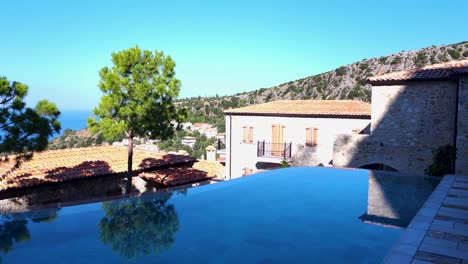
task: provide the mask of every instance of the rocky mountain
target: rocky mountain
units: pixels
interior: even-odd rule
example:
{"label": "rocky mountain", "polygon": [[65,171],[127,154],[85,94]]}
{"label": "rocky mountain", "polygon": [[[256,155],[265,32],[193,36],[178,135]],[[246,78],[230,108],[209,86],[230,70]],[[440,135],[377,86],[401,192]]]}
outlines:
{"label": "rocky mountain", "polygon": [[325,100],[340,99],[348,99],[370,101],[371,87],[365,80],[370,76],[443,62],[468,58],[468,41],[463,42],[444,46],[433,46],[417,50],[405,51],[382,57],[367,59],[340,67],[331,71],[285,83],[269,88],[264,88],[253,91],[235,94],[231,96],[197,97],[182,99],[178,101],[181,105],[190,109],[191,115],[189,120],[196,122],[207,122],[216,125],[219,131],[224,131],[224,120],[222,112],[226,109],[234,108],[277,100],[292,99],[321,99]]}
{"label": "rocky mountain", "polygon": [[[418,67],[453,60],[459,60],[468,58],[468,41],[444,46],[433,46],[417,50],[405,51],[382,57],[367,59],[340,67],[331,71],[285,83],[269,88],[263,88],[249,92],[239,93],[231,96],[197,97],[181,99],[176,102],[180,105],[189,109],[190,115],[187,121],[196,122],[205,122],[216,126],[219,132],[224,132],[225,128],[223,110],[277,100],[292,99],[323,99],[327,100],[338,99],[349,99],[365,101],[370,101],[371,91],[371,86],[365,82],[367,78],[374,75]],[[92,136],[87,129],[78,131],[65,131],[63,135],[53,140],[49,145],[49,149],[71,148],[105,144],[102,135]]]}
{"label": "rocky mountain", "polygon": [[84,129],[75,131],[70,129],[65,129],[62,135],[56,138],[49,142],[48,149],[52,150],[56,149],[75,148],[83,147],[96,146],[102,145],[106,143],[102,134],[92,135],[88,129]]}

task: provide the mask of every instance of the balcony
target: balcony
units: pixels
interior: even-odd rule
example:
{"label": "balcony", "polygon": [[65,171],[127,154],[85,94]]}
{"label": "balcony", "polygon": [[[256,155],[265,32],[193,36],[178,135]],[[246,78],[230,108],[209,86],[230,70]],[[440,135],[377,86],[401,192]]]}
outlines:
{"label": "balcony", "polygon": [[292,142],[288,143],[270,143],[263,141],[258,141],[257,146],[257,157],[265,157],[283,159],[287,159],[291,158],[291,156]]}

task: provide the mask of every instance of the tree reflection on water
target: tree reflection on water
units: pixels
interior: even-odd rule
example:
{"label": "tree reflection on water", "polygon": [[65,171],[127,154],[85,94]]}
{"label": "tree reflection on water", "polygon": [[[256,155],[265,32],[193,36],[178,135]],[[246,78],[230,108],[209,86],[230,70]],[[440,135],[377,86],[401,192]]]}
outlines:
{"label": "tree reflection on water", "polygon": [[27,220],[12,221],[9,216],[2,216],[0,227],[0,250],[3,254],[7,254],[12,250],[14,243],[18,243],[28,241],[30,240],[30,233],[27,227]]}
{"label": "tree reflection on water", "polygon": [[139,199],[128,199],[103,203],[103,208],[105,212],[105,217],[100,221],[99,226],[101,233],[100,238],[103,243],[111,245],[114,252],[118,253],[122,258],[129,259],[136,259],[140,257],[152,254],[160,254],[165,251],[170,249],[174,241],[174,236],[179,228],[179,223],[176,211],[173,205],[167,203],[172,194],[168,193],[163,197],[159,196],[151,199],[137,198]]}
{"label": "tree reflection on water", "polygon": [[[4,214],[0,216],[0,254],[8,254],[13,248],[14,244],[30,241],[31,240],[31,236],[27,225],[29,220],[36,223],[45,222],[49,222],[55,220],[58,216],[58,209],[50,209],[34,213]],[[0,264],[2,261],[1,256],[0,258]]]}

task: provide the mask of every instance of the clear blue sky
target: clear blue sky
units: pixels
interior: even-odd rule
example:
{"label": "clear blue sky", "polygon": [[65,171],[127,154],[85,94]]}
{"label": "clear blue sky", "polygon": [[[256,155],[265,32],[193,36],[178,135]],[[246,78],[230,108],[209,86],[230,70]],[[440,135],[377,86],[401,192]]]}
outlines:
{"label": "clear blue sky", "polygon": [[0,75],[28,84],[31,88],[27,102],[33,104],[39,99],[46,98],[56,103],[61,110],[77,109],[90,110],[98,103],[101,93],[97,87],[99,69],[110,64],[111,53],[137,45],[145,49],[159,49],[172,56],[177,63],[176,69],[178,78],[182,81],[181,96],[214,95],[231,94],[270,86],[319,73],[366,58],[434,45],[447,44],[468,40],[468,0],[434,0],[328,1],[283,1],[265,0],[211,1],[178,0],[168,1],[149,0],[75,1],[34,1],[16,0],[1,2]]}

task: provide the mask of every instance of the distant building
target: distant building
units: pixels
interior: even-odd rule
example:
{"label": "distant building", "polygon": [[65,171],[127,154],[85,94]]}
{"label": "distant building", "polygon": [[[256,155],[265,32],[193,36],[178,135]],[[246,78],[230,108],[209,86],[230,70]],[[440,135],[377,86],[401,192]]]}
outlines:
{"label": "distant building", "polygon": [[217,150],[214,146],[210,145],[211,146],[206,147],[206,160],[211,161],[216,161]]}
{"label": "distant building", "polygon": [[433,156],[432,151],[439,147],[449,144],[457,148],[457,159],[455,164],[455,172],[461,174],[468,174],[468,60],[462,60],[385,74],[367,79],[372,85],[372,114],[370,130],[370,135],[340,135],[335,142],[334,165],[377,169],[394,170],[412,174],[424,175],[424,170],[430,166]]}
{"label": "distant building", "polygon": [[189,146],[193,148],[194,145],[196,141],[196,138],[191,136],[186,136],[182,138],[181,143],[181,144]]}
{"label": "distant building", "polygon": [[185,123],[181,123],[182,129],[188,131],[192,131],[193,125],[191,122],[183,122]]}
{"label": "distant building", "polygon": [[228,179],[235,178],[269,167],[278,167],[282,160],[286,160],[296,166],[327,165],[331,163],[333,155],[333,146],[335,135],[340,134],[352,134],[360,131],[370,124],[370,104],[356,101],[310,100],[277,101],[235,109],[225,111],[226,127],[226,175]]}
{"label": "distant building", "polygon": [[193,125],[193,129],[199,131],[197,130],[204,129],[208,129],[212,127],[213,126],[207,123],[194,123]]}
{"label": "distant building", "polygon": [[217,128],[210,128],[200,131],[200,133],[205,135],[208,138],[213,138],[217,136],[218,132]]}

